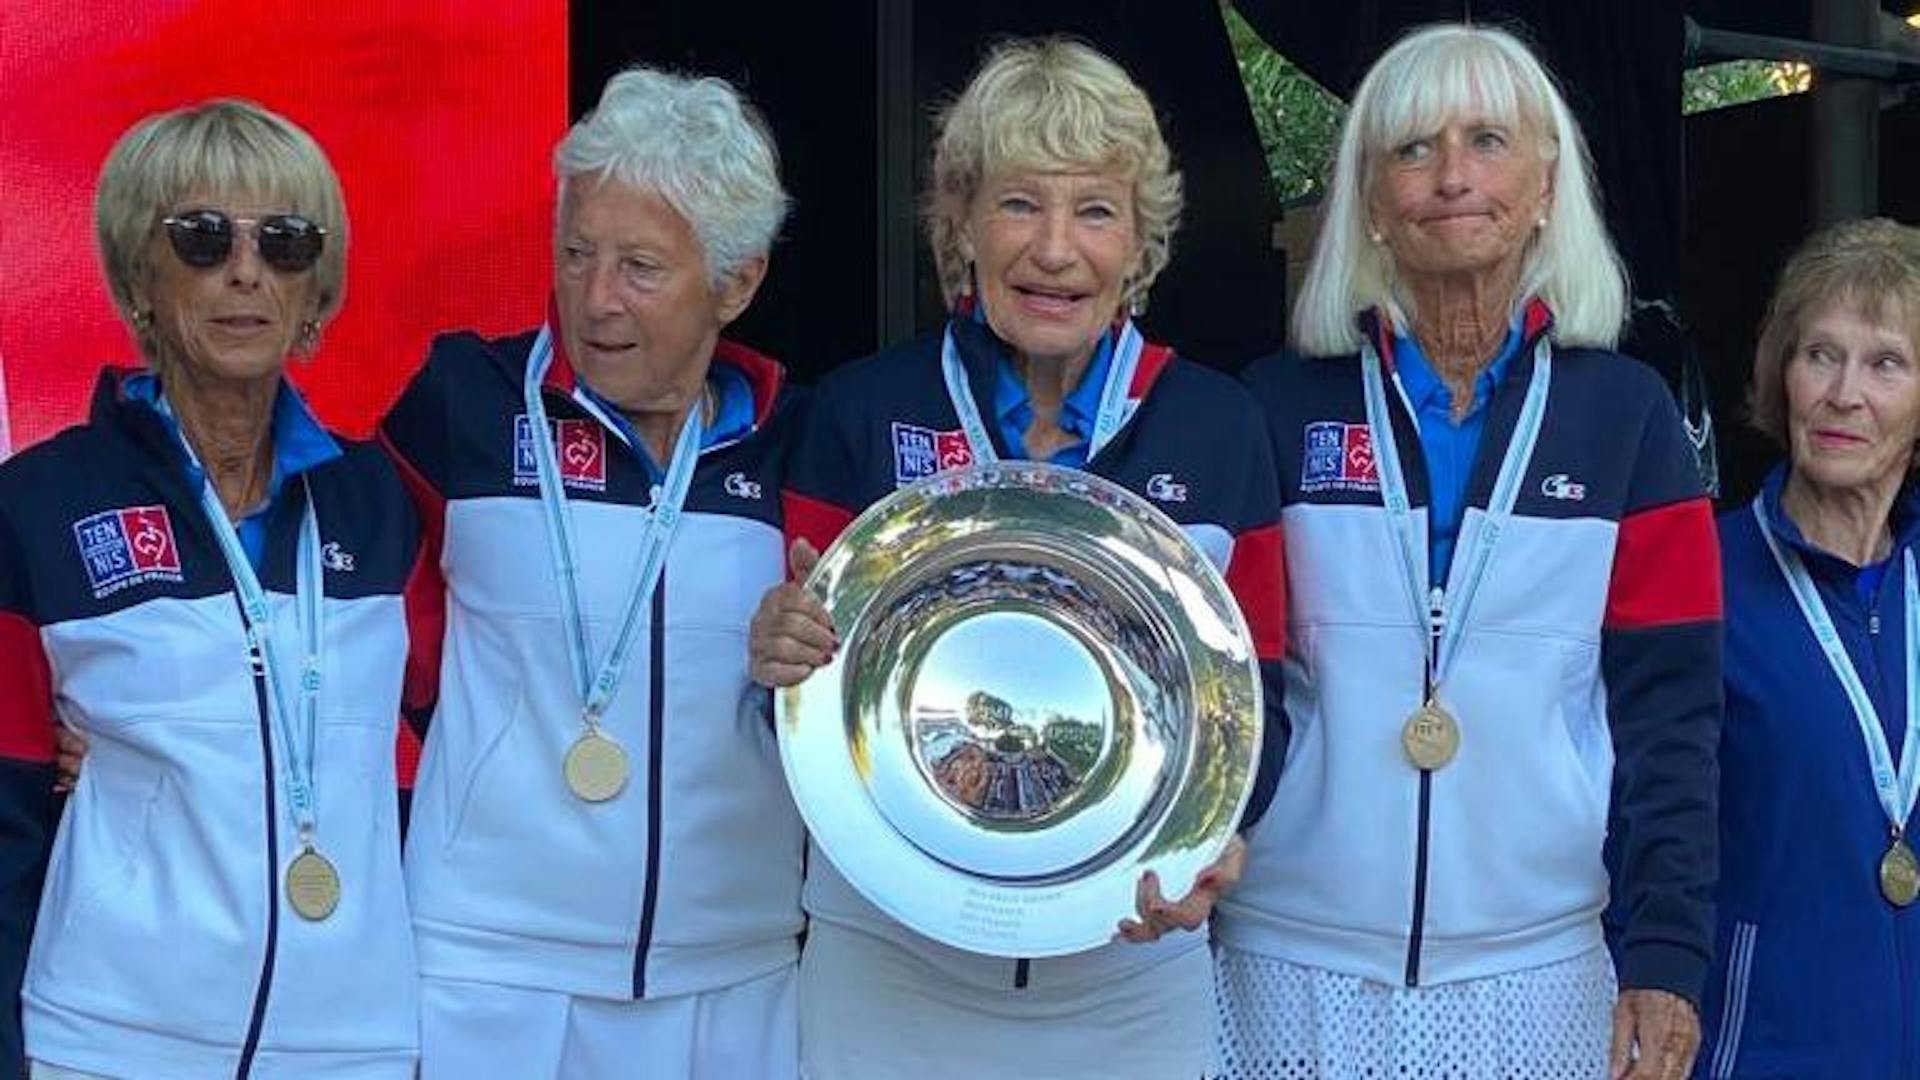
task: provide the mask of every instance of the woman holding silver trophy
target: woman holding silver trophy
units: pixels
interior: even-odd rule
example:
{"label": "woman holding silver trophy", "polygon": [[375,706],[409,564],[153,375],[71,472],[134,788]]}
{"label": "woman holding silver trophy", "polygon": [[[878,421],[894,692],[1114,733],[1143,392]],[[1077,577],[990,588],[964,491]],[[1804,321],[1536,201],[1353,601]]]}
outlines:
{"label": "woman holding silver trophy", "polygon": [[[1249,832],[1248,876],[1217,916],[1224,1056],[1230,1077],[1491,1076],[1682,1077],[1699,1039],[1696,1005],[1711,948],[1721,616],[1714,528],[1673,403],[1654,372],[1612,351],[1625,313],[1625,277],[1601,219],[1580,131],[1542,64],[1508,32],[1445,24],[1413,33],[1389,50],[1359,85],[1341,142],[1322,233],[1293,320],[1298,355],[1255,366],[1248,380],[1266,408],[1282,483],[1290,586],[1287,704],[1295,735],[1270,811]],[[1601,933],[1611,868],[1620,927],[1612,959]]]}
{"label": "woman holding silver trophy", "polygon": [[[1041,461],[1128,488],[1165,513],[1217,569],[1252,623],[1246,665],[1270,666],[1284,648],[1277,486],[1255,406],[1232,381],[1144,341],[1132,320],[1164,265],[1183,195],[1149,100],[1118,65],[1085,45],[1053,38],[1000,45],[940,120],[926,221],[951,315],[944,330],[837,370],[823,381],[788,472],[785,512],[795,567],[802,574],[862,510],[903,488],[960,466]],[[1214,901],[1239,875],[1240,845],[1233,840],[1178,902],[1165,898],[1153,873],[1138,876],[1136,918],[1118,920],[1113,941],[1070,955],[1027,960],[952,947],[908,928],[855,888],[821,848],[818,826],[803,899],[812,920],[799,986],[803,1071],[819,1077],[976,1075],[1010,1070],[1051,1077],[1200,1076],[1212,1066],[1213,969],[1205,934],[1162,934],[1204,927]],[[1023,722],[1012,703],[976,692],[944,722],[996,733],[982,745],[962,745],[922,768],[957,803],[986,818],[1037,814],[1072,785],[1079,767],[1068,722]],[[770,686],[793,686],[835,659],[841,644],[824,605],[800,584],[785,584],[764,598],[751,631],[753,677]],[[1248,675],[1245,711],[1255,731],[1263,708],[1273,758],[1284,743],[1276,698],[1262,703],[1258,675]],[[988,564],[951,591],[1025,588],[1030,569]],[[1057,608],[1076,604],[1070,583],[1048,594]],[[1256,784],[1248,815],[1264,801]]]}

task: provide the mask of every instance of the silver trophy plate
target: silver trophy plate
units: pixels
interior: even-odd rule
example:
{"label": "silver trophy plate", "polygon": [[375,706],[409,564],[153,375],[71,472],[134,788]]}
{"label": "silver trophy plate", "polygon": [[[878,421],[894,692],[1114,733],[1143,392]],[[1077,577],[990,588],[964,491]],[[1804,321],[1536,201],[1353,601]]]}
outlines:
{"label": "silver trophy plate", "polygon": [[1222,577],[1179,527],[1137,495],[1088,472],[1015,461],[945,473],[889,496],[862,513],[827,551],[805,585],[826,606],[843,644],[832,662],[777,697],[777,728],[786,776],[813,839],[849,882],[887,914],[922,934],[966,951],[1040,958],[1088,950],[1113,938],[1119,921],[1134,914],[1136,882],[1151,869],[1169,898],[1181,897],[1227,843],[1250,792],[1261,727],[1259,675],[1250,634]]}

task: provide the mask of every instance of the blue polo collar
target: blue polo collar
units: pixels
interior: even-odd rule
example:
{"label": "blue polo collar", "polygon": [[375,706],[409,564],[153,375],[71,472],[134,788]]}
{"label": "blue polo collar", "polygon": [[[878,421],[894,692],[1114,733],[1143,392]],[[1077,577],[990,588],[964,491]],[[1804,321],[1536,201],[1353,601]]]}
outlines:
{"label": "blue polo collar", "polygon": [[[265,505],[270,505],[279,495],[287,480],[342,456],[342,448],[319,422],[295,388],[283,377],[275,397],[271,425],[273,459]],[[158,378],[149,370],[130,375],[123,383],[123,393],[128,400],[143,402],[154,409],[183,451],[184,462],[192,488],[197,491],[205,482],[205,473],[188,447]]]}

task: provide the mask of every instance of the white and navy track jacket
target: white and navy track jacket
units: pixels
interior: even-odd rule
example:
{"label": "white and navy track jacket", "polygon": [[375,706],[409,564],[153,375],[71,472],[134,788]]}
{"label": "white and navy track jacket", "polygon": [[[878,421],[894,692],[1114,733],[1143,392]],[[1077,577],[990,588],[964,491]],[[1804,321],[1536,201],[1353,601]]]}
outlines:
{"label": "white and navy track jacket", "polygon": [[[0,465],[0,949],[11,989],[16,986],[38,895],[36,866],[52,843],[23,995],[28,1055],[97,1074],[130,1077],[408,1078],[417,1050],[417,978],[400,861],[394,746],[408,633],[402,593],[421,551],[415,515],[397,474],[376,446],[343,442],[344,456],[305,472],[325,549],[325,667],[314,761],[320,848],[341,874],[340,905],[326,921],[304,920],[284,901],[283,872],[300,848],[280,780],[285,748],[267,710],[268,683],[252,664],[232,577],[188,479],[180,446],[157,411],[120,393],[120,373],[108,372],[94,398],[91,421]],[[292,597],[303,500],[296,488],[273,504],[259,577],[276,607],[282,656],[301,655]],[[54,837],[49,793],[54,714],[89,737],[90,752]],[[19,1068],[18,1046],[9,1047],[0,1075]]]}
{"label": "white and navy track jacket", "polygon": [[[1088,464],[1088,470],[1145,497],[1183,527],[1220,570],[1243,608],[1268,685],[1266,746],[1247,820],[1257,819],[1284,751],[1287,727],[1279,706],[1279,658],[1284,651],[1285,578],[1273,467],[1254,402],[1227,377],[1179,358],[1162,345],[1143,350],[1129,394],[1137,407],[1115,437]],[[819,384],[805,433],[793,457],[785,497],[788,535],[806,538],[822,551],[859,512],[893,491],[956,464],[966,441],[942,379],[940,334],[905,343],[835,371]],[[1088,952],[1052,959],[1010,960],[961,951],[923,937],[888,917],[857,892],[819,852],[808,864],[805,903],[811,916],[878,936],[914,952],[952,978],[987,988],[1090,987],[1206,946],[1205,934],[1173,933],[1145,946],[1117,941]],[[992,402],[1001,346],[984,324],[965,318],[953,320],[955,338],[976,402]],[[997,424],[988,427],[1000,455],[1010,457]]]}
{"label": "white and navy track jacket", "polygon": [[[785,576],[780,509],[781,464],[800,404],[775,362],[723,341],[713,361],[743,370],[754,392],[756,414],[750,434],[703,451],[637,646],[602,727],[627,752],[631,773],[626,790],[603,804],[584,803],[564,785],[562,759],[583,729],[567,635],[524,423],[522,384],[533,334],[494,341],[459,333],[442,337],[383,424],[381,432],[416,494],[444,579],[444,650],[436,683],[429,664],[409,684],[410,717],[431,717],[413,800],[405,861],[423,975],[618,999],[655,998],[728,986],[780,969],[796,960],[804,833],[783,781],[766,692],[748,680],[747,629],[761,595]],[[557,344],[545,391],[578,547],[581,602],[598,658],[628,597],[652,485],[646,463],[580,403],[565,352]]]}
{"label": "white and navy track jacket", "polygon": [[[1216,915],[1216,934],[1232,947],[1390,984],[1416,986],[1496,975],[1567,958],[1600,944],[1612,864],[1625,922],[1617,956],[1623,986],[1671,990],[1697,1001],[1711,946],[1720,683],[1720,592],[1714,527],[1672,399],[1650,368],[1608,351],[1556,348],[1544,422],[1513,513],[1487,571],[1443,692],[1463,734],[1455,760],[1424,775],[1404,759],[1400,726],[1423,699],[1427,632],[1410,611],[1392,526],[1383,506],[1357,359],[1272,358],[1250,369],[1247,380],[1268,414],[1284,494],[1289,608],[1286,702],[1293,727],[1291,750],[1269,810],[1252,834],[1245,878]],[[1460,550],[1477,535],[1550,315],[1536,304],[1526,320],[1524,347],[1493,394],[1481,450],[1470,475]],[[1389,393],[1393,432],[1422,534],[1428,496],[1416,422]],[[1368,330],[1390,366],[1392,333],[1369,319]]]}

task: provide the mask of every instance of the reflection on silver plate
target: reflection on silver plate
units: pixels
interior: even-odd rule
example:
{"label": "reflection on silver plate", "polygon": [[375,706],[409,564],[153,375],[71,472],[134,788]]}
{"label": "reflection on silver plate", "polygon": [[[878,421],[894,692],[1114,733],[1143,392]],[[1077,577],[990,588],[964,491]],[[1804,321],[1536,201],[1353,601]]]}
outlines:
{"label": "reflection on silver plate", "polygon": [[1016,461],[947,473],[895,493],[864,512],[826,552],[806,585],[825,604],[844,643],[833,661],[778,697],[779,739],[789,784],[815,841],[849,881],[887,914],[928,937],[975,952],[1028,958],[1064,954],[1100,946],[1134,910],[1137,879],[1153,869],[1168,897],[1182,896],[1228,840],[1249,793],[1261,729],[1259,677],[1249,633],[1224,581],[1182,530],[1144,500],[1090,473]]}

